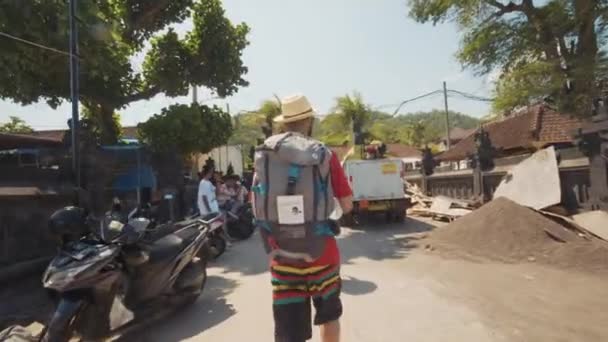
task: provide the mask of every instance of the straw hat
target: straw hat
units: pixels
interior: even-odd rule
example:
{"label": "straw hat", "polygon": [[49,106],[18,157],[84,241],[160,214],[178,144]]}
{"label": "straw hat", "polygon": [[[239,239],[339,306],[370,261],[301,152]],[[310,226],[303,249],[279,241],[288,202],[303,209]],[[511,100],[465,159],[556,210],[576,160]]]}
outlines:
{"label": "straw hat", "polygon": [[274,120],[274,122],[279,123],[288,123],[298,121],[315,116],[315,112],[310,103],[306,97],[302,95],[294,95],[285,98],[281,100],[281,115],[277,116]]}

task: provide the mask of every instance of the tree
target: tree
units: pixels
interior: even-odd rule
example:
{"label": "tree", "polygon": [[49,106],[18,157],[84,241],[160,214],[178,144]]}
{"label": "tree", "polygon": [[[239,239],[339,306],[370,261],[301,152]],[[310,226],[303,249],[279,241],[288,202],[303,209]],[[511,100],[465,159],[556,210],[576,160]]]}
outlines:
{"label": "tree", "polygon": [[17,134],[30,133],[34,131],[24,120],[18,117],[14,116],[9,116],[9,122],[0,125],[0,133],[8,133]]}
{"label": "tree", "polygon": [[262,130],[264,134],[265,138],[271,137],[275,129],[274,118],[281,114],[281,106],[279,102],[271,100],[265,100],[262,104],[258,112],[264,119],[264,125],[262,126]]}
{"label": "tree", "polygon": [[179,104],[163,109],[160,114],[155,114],[146,122],[139,125],[139,133],[143,141],[151,147],[155,152],[167,152],[175,150],[184,157],[196,152],[203,153],[208,153],[214,148],[226,144],[232,133],[232,125],[230,115],[217,106],[210,107],[203,105],[193,104],[189,105]]}
{"label": "tree", "polygon": [[524,0],[503,1],[495,0],[410,0],[410,16],[420,22],[431,22],[436,23],[448,20],[456,22],[463,32],[461,46],[457,56],[464,66],[472,68],[479,74],[487,74],[498,69],[502,75],[496,84],[494,109],[502,111],[529,104],[549,97],[563,110],[585,116],[591,113],[592,98],[600,94],[603,82],[606,78],[607,64],[600,47],[605,43],[605,36],[608,25],[608,2],[593,0],[554,0],[544,1]]}
{"label": "tree", "polygon": [[351,138],[349,132],[350,128],[339,114],[334,114],[328,115],[321,120],[316,130],[313,131],[315,139],[318,139],[331,146],[340,146],[349,142]]}
{"label": "tree", "polygon": [[338,114],[345,126],[352,127],[352,131],[355,133],[360,133],[371,118],[371,110],[368,105],[364,103],[361,94],[355,92],[352,97],[348,94],[336,99],[336,104],[333,111]]}
{"label": "tree", "polygon": [[112,116],[111,126],[109,122],[101,121],[102,117],[99,113],[95,113],[95,108],[83,107],[82,112],[82,120],[81,125],[86,124],[93,136],[97,144],[112,143],[112,139],[105,139],[104,134],[104,127],[106,134],[116,138],[120,138],[122,131],[122,127],[120,121],[120,114],[115,111]]}
{"label": "tree", "polygon": [[[248,42],[246,37],[250,29],[244,24],[233,25],[226,17],[220,0],[113,0],[78,1],[80,81],[80,101],[99,121],[104,143],[115,142],[117,135],[113,119],[115,112],[133,102],[150,99],[159,94],[170,96],[186,95],[191,84],[206,87],[221,97],[229,96],[248,83],[243,77],[247,70],[242,61],[241,55]],[[15,40],[3,38],[0,42],[0,96],[25,105],[44,100],[54,109],[70,95],[68,58],[56,52],[34,47]],[[0,6],[0,30],[21,38],[64,51],[68,51],[68,1],[1,1]],[[191,18],[193,29],[182,38],[170,27]],[[144,55],[142,67],[131,65],[133,57]]]}

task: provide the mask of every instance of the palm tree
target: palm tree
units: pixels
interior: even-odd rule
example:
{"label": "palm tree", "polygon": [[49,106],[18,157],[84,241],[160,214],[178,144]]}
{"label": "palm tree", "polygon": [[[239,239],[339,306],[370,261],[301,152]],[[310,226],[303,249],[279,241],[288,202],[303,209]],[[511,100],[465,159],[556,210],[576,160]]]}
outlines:
{"label": "palm tree", "polygon": [[273,121],[276,116],[280,115],[281,111],[281,107],[279,101],[269,100],[265,100],[262,104],[258,112],[264,119],[264,125],[262,126],[262,130],[266,138],[270,137],[273,133]]}
{"label": "palm tree", "polygon": [[[364,102],[361,95],[356,91],[353,96],[347,95],[336,98],[336,104],[333,111],[338,114],[345,125],[352,127],[353,135],[360,134],[365,124],[369,122],[371,118],[371,110]],[[354,136],[352,141],[355,141]]]}

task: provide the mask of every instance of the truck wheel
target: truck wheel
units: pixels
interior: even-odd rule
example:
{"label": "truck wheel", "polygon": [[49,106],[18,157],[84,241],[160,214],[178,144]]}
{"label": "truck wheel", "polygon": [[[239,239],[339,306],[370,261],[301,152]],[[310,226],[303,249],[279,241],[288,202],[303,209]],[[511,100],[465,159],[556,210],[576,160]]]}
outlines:
{"label": "truck wheel", "polygon": [[392,211],[387,211],[385,214],[385,219],[387,223],[389,223],[393,222],[394,216]]}

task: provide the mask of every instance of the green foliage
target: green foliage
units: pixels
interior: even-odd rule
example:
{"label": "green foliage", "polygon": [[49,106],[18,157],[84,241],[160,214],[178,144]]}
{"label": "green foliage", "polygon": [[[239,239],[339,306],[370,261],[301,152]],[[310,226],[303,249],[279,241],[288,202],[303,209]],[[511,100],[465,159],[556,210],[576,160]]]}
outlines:
{"label": "green foliage", "polygon": [[[446,134],[445,125],[445,112],[440,110],[435,110],[428,112],[422,112],[406,114],[395,117],[393,117],[385,113],[372,113],[369,120],[363,129],[369,131],[372,139],[377,139],[387,143],[401,143],[419,147],[439,141]],[[349,141],[348,129],[338,114],[330,114],[323,119],[320,124],[320,128],[315,137],[329,145],[343,145],[345,141]],[[474,128],[478,126],[479,120],[461,113],[454,112],[450,112],[450,123],[451,127],[458,127],[466,129]]]}
{"label": "green foliage", "polygon": [[[234,94],[239,88],[248,84],[243,78],[247,71],[240,56],[246,46],[249,29],[245,24],[234,25],[226,17],[220,0],[110,0],[78,1],[81,102],[88,108],[97,108],[102,117],[99,121],[103,137],[113,134],[113,114],[132,102],[149,99],[161,93],[171,96],[186,95],[190,84],[206,87],[222,97]],[[54,108],[69,97],[69,62],[65,55],[31,46],[11,39],[1,38],[0,43],[0,96],[25,105],[44,100]],[[0,2],[0,31],[68,52],[68,1],[24,1],[11,0]],[[171,29],[171,25],[181,23],[192,18],[193,30],[181,38]],[[144,54],[143,68],[135,68],[130,64],[134,56]],[[144,49],[147,42],[151,48]]]}
{"label": "green foliage", "polygon": [[263,102],[257,111],[249,112],[238,114],[234,117],[235,125],[234,133],[231,137],[229,142],[233,145],[242,145],[246,147],[257,145],[258,140],[271,136],[274,129],[273,119],[280,114],[281,110],[280,106],[276,101],[268,100]]}
{"label": "green foliage", "polygon": [[356,92],[351,96],[347,94],[336,99],[336,104],[333,111],[338,114],[342,121],[342,122],[345,127],[351,127],[356,132],[362,129],[371,119],[371,110],[367,104],[365,104],[360,93]]}
{"label": "green foliage", "polygon": [[83,106],[81,112],[82,117],[81,124],[85,124],[94,137],[95,141],[101,144],[111,144],[116,143],[118,138],[121,136],[122,128],[120,121],[120,115],[117,111],[113,113],[110,119],[110,124],[104,123],[108,118],[102,111],[101,106],[95,106],[91,108]]}
{"label": "green foliage", "polygon": [[339,146],[343,145],[351,140],[350,133],[349,135],[350,130],[349,126],[345,123],[342,117],[338,114],[329,114],[320,121],[317,127],[313,132],[314,137],[331,146]]}
{"label": "green foliage", "polygon": [[34,131],[24,120],[18,117],[14,116],[9,116],[9,122],[0,125],[0,133],[6,133],[17,134],[30,133]]}
{"label": "green foliage", "polygon": [[605,83],[608,67],[602,51],[606,42],[608,22],[608,2],[589,0],[555,0],[543,1],[521,0],[517,1],[475,0],[409,0],[411,17],[420,22],[433,22],[454,21],[462,31],[461,47],[457,56],[461,63],[482,75],[498,70],[502,75],[495,88],[495,111],[506,111],[535,102],[549,96],[563,110],[583,116],[590,114],[591,99],[603,92],[601,81]]}
{"label": "green foliage", "polygon": [[183,156],[196,152],[207,153],[216,147],[226,144],[232,133],[232,125],[230,115],[217,106],[210,107],[196,104],[188,105],[179,104],[171,106],[162,110],[160,114],[154,114],[147,122],[140,124],[139,130],[142,140],[154,150],[160,152],[165,152],[175,150]]}

